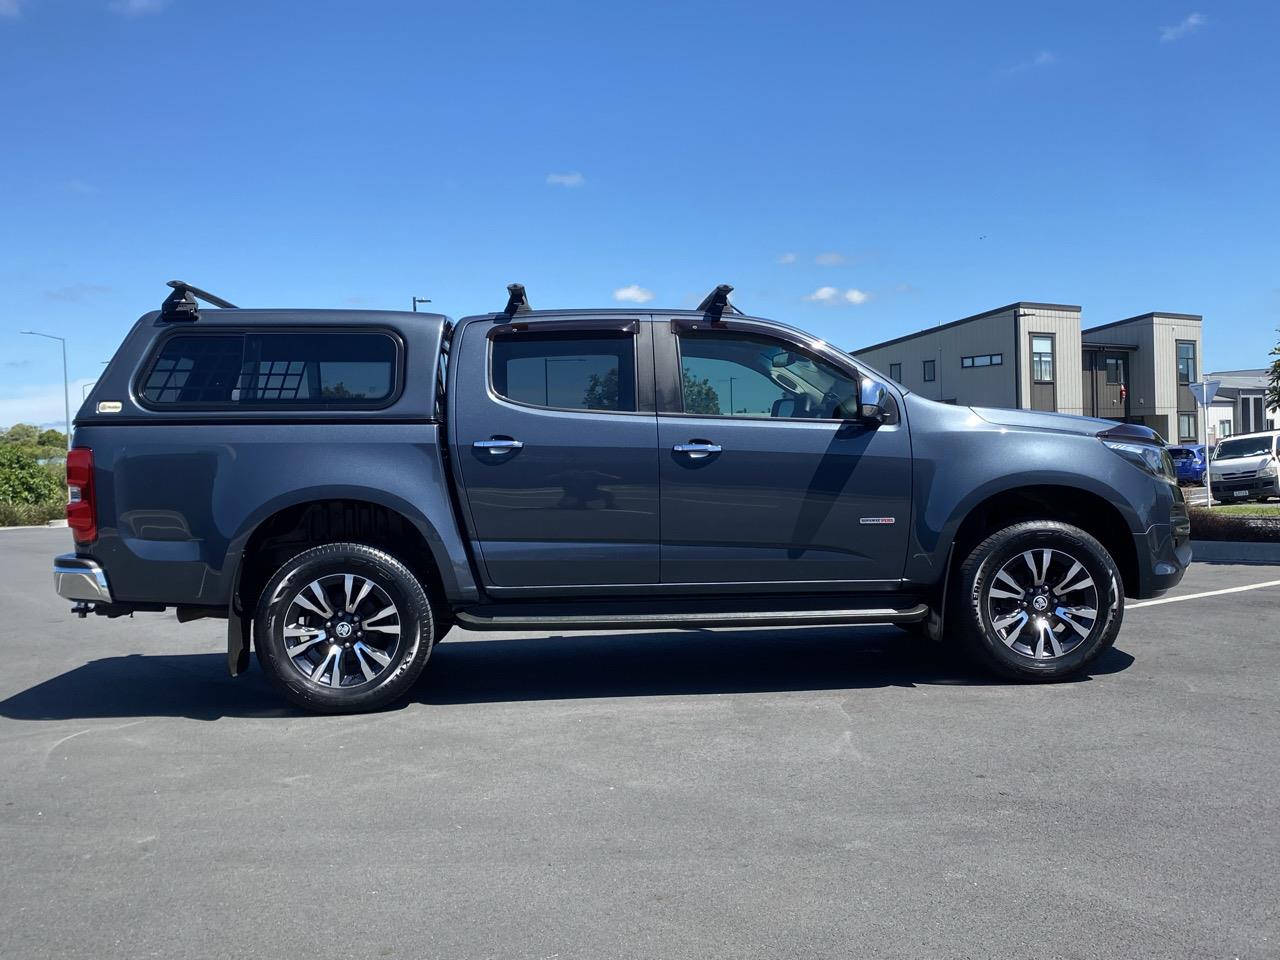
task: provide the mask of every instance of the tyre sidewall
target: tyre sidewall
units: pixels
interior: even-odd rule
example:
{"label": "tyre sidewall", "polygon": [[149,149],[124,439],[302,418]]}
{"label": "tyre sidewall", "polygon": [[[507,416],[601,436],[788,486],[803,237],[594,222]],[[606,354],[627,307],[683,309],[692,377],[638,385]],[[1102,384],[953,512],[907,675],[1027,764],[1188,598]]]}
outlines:
{"label": "tyre sidewall", "polygon": [[[332,713],[361,712],[382,708],[407,692],[422,671],[433,642],[433,621],[429,602],[419,582],[401,562],[382,550],[359,544],[333,544],[307,550],[285,563],[263,590],[255,627],[255,643],[262,666],[274,685],[291,701],[310,710]],[[388,668],[373,681],[353,688],[335,688],[309,679],[295,667],[288,655],[282,629],[293,598],[309,583],[323,576],[349,573],[369,579],[385,591],[400,611],[401,633],[399,648]]]}

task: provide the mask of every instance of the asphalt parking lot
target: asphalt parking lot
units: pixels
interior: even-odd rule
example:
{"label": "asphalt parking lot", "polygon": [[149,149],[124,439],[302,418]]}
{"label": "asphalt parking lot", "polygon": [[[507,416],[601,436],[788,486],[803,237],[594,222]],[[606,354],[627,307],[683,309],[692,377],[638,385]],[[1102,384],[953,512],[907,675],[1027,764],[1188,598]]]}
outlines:
{"label": "asphalt parking lot", "polygon": [[[0,642],[0,958],[856,957],[1278,957],[1280,942],[1280,586],[1130,608],[1118,645],[1086,680],[1046,687],[994,683],[888,627],[562,636],[450,634],[408,705],[378,716],[310,717],[281,706],[256,668],[238,681],[225,676],[222,623],[176,624],[171,614],[78,621],[52,593],[48,559],[69,546],[66,530],[0,531],[0,611],[8,628]],[[1173,596],[1280,580],[1280,567],[1196,565]]]}

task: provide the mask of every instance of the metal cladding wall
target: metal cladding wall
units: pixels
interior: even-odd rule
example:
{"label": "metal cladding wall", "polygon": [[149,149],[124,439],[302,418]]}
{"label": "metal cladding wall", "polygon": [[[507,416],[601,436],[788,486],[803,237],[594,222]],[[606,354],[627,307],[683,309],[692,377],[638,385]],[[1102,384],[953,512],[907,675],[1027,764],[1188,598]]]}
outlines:
{"label": "metal cladding wall", "polygon": [[[1083,414],[1082,386],[1080,308],[1076,307],[1022,304],[1018,311],[1020,363],[1019,370],[1020,408],[1041,409],[1076,415]],[[1031,338],[1036,334],[1052,336],[1054,341],[1054,380],[1051,391],[1048,384],[1035,384],[1032,377]],[[1050,398],[1050,405],[1034,401],[1038,393]]]}

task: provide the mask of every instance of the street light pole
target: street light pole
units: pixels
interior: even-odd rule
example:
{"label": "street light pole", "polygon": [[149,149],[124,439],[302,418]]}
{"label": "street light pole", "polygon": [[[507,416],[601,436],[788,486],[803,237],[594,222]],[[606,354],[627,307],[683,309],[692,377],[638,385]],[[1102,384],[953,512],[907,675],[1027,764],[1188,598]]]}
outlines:
{"label": "street light pole", "polygon": [[29,330],[20,332],[25,335],[34,335],[61,342],[64,382],[64,409],[66,433],[67,449],[71,450],[71,425],[69,407],[69,386],[66,347],[66,339],[58,336]]}
{"label": "street light pole", "polygon": [[414,313],[418,312],[418,304],[426,304],[432,301],[428,298],[421,298],[416,296],[412,298],[412,309]]}

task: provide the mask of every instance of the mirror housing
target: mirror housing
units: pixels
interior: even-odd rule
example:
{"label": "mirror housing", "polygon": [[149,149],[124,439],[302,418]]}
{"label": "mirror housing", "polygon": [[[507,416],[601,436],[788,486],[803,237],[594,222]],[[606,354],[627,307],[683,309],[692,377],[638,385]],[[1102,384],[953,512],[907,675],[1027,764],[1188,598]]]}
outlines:
{"label": "mirror housing", "polygon": [[887,389],[883,384],[865,377],[861,382],[859,402],[855,419],[870,426],[879,426],[889,419],[892,402]]}

